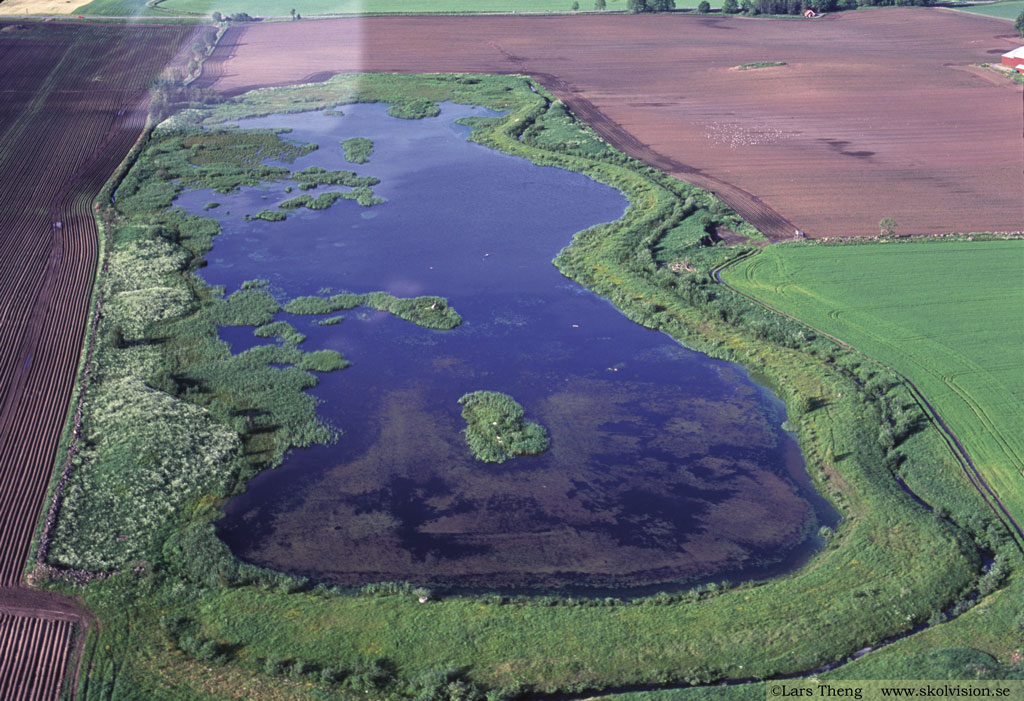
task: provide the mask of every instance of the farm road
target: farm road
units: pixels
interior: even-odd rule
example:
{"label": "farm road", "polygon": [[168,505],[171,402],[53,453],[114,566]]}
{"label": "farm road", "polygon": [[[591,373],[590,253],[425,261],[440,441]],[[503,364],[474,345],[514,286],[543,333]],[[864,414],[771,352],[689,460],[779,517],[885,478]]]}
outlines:
{"label": "farm road", "polygon": [[[1024,220],[1019,178],[1022,157],[1021,86],[971,65],[995,60],[1019,42],[1004,20],[924,8],[895,8],[836,15],[813,21],[664,15],[553,17],[373,17],[232,27],[214,53],[199,84],[233,95],[256,87],[317,81],[339,72],[492,72],[533,74],[575,108],[618,147],[685,180],[709,188],[776,238],[789,237],[797,227],[812,236],[875,235],[881,217],[895,217],[901,233],[943,233],[951,231],[1017,231]],[[765,61],[785,62],[783,66],[736,70],[740,65]]]}

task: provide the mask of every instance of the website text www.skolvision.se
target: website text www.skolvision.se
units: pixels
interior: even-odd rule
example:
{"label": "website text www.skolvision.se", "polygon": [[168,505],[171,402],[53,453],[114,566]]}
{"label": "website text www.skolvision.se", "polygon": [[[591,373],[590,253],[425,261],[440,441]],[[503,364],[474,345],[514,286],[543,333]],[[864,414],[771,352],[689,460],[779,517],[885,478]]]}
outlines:
{"label": "website text www.skolvision.se", "polygon": [[935,681],[901,680],[826,681],[809,679],[765,683],[767,701],[777,701],[781,699],[852,699],[856,701],[881,701],[887,699],[1002,699],[1024,701],[1024,681],[1012,680],[979,680]]}

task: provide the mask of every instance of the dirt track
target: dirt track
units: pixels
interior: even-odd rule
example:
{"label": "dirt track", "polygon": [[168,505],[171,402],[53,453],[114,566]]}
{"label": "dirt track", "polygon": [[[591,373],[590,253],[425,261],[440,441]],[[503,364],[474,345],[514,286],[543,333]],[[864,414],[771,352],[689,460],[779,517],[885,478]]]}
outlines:
{"label": "dirt track", "polygon": [[[790,224],[814,236],[876,234],[881,217],[894,217],[901,233],[1024,229],[1024,199],[1021,195],[1022,131],[1021,86],[969,64],[998,60],[1000,54],[1018,45],[1009,22],[933,9],[864,10],[815,20],[763,20],[685,15],[552,17],[394,17],[250,25],[232,28],[208,65],[204,85],[233,94],[255,87],[321,80],[338,71],[531,73],[584,114],[599,131],[616,139],[616,145],[653,164],[715,191],[774,235],[792,235]],[[785,66],[738,71],[733,67],[757,61],[785,61]]]}

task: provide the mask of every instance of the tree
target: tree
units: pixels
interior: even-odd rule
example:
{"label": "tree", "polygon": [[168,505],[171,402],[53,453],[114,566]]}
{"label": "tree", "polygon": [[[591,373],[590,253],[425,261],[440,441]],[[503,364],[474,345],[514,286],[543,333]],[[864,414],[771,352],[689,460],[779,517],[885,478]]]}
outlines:
{"label": "tree", "polygon": [[1020,37],[1024,38],[1024,10],[1022,10],[1015,20],[1014,27],[1019,33]]}
{"label": "tree", "polygon": [[757,14],[753,4],[752,0],[741,0],[741,11],[745,14],[750,15]]}
{"label": "tree", "polygon": [[290,14],[293,21],[295,20],[296,16],[296,11],[293,7],[293,9],[291,9]]}
{"label": "tree", "polygon": [[711,8],[709,2],[706,0],[701,0],[697,7],[697,12],[701,14],[706,14],[710,12]]}
{"label": "tree", "polygon": [[223,18],[222,14],[218,11],[213,11],[212,16],[213,21],[218,22],[222,22]]}
{"label": "tree", "polygon": [[574,1],[571,6],[571,10],[574,11],[578,11],[580,6],[578,1]]}
{"label": "tree", "polygon": [[722,7],[722,12],[726,14],[735,14],[739,13],[740,9],[737,0],[724,0]]}
{"label": "tree", "polygon": [[595,0],[594,9],[597,11],[604,11],[606,8],[606,0]]}
{"label": "tree", "polygon": [[627,8],[629,12],[634,13],[640,13],[648,11],[646,0],[628,0],[627,4]]}
{"label": "tree", "polygon": [[879,221],[880,236],[893,236],[897,227],[896,221],[890,217],[885,217]]}

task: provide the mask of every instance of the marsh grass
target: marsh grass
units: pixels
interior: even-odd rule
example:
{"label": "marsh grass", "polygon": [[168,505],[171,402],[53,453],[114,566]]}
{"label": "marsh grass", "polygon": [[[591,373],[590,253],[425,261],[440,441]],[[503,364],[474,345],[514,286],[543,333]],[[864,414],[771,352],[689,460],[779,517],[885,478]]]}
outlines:
{"label": "marsh grass", "polygon": [[280,203],[278,206],[284,209],[294,209],[305,207],[311,210],[323,210],[328,208],[339,199],[345,198],[350,193],[332,192],[323,192],[315,198],[307,194],[300,195]]}
{"label": "marsh grass", "polygon": [[440,107],[434,102],[424,98],[420,98],[409,100],[398,99],[393,100],[387,110],[387,114],[393,117],[412,120],[438,116],[440,113]]}
{"label": "marsh grass", "polygon": [[344,154],[346,160],[354,164],[363,164],[368,163],[373,152],[374,146],[372,140],[364,137],[354,137],[342,141],[341,144]]}
{"label": "marsh grass", "polygon": [[305,296],[293,299],[284,306],[284,311],[294,314],[305,315],[318,315],[365,306],[381,311],[385,311],[423,327],[438,330],[450,330],[459,326],[462,321],[461,317],[453,308],[449,307],[447,299],[435,296],[421,296],[413,298],[398,298],[380,291],[366,294],[341,293],[329,297]]}
{"label": "marsh grass", "polygon": [[283,212],[271,210],[264,210],[252,215],[245,215],[245,220],[262,220],[272,222],[284,221],[288,216]]}
{"label": "marsh grass", "polygon": [[306,340],[305,335],[297,331],[291,324],[286,321],[277,321],[257,327],[254,332],[255,336],[263,338],[276,338],[286,343],[295,345],[300,344]]}
{"label": "marsh grass", "polygon": [[524,455],[537,455],[547,450],[549,442],[546,430],[539,424],[525,421],[523,407],[509,395],[488,391],[478,391],[464,395],[457,401],[463,407],[461,414],[467,425],[465,432],[466,441],[476,458],[482,462],[501,463],[511,458]]}

